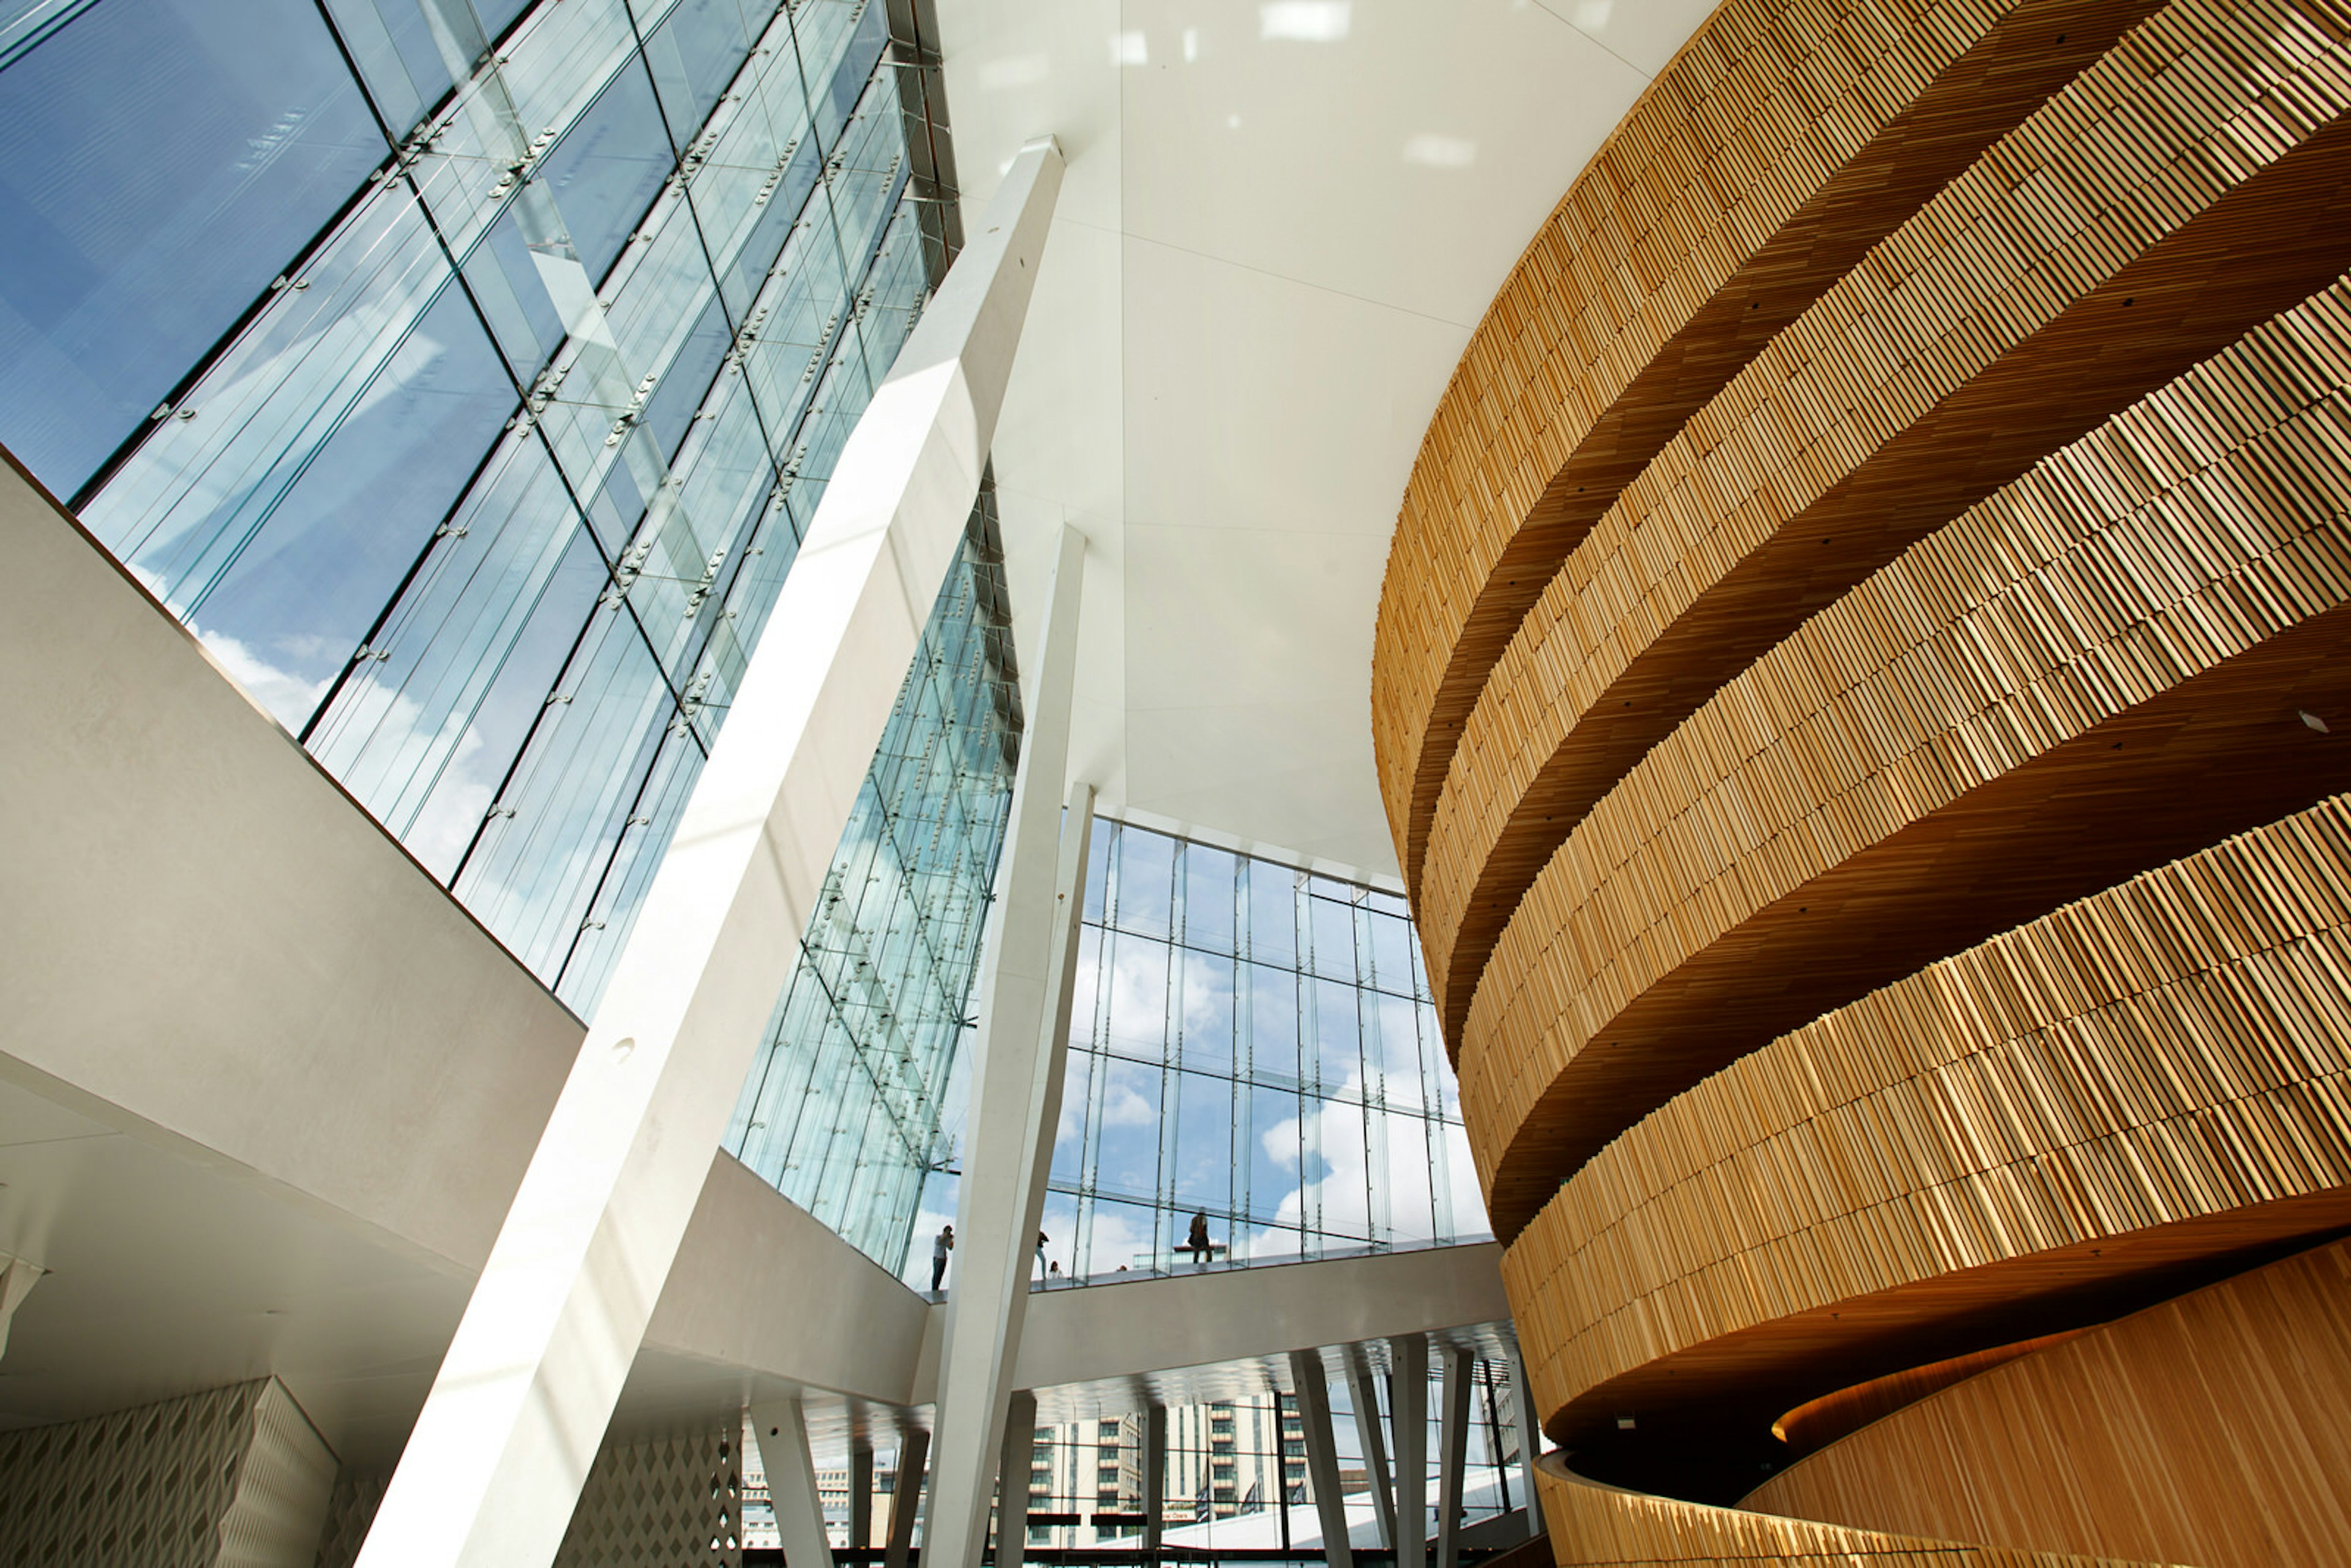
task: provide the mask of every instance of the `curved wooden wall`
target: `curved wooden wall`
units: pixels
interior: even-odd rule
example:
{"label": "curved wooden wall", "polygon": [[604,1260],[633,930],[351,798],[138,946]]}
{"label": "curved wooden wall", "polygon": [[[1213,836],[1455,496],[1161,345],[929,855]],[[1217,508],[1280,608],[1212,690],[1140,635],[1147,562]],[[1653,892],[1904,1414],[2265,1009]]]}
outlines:
{"label": "curved wooden wall", "polygon": [[[2351,714],[2351,466],[2326,455],[2351,444],[2351,287],[2337,286],[2283,317],[1913,548],[1720,690],[1579,824],[1537,881],[1498,950],[1468,1024],[1460,1064],[1463,1104],[1498,1236],[1510,1237],[1570,1172],[1653,1106],[1759,1043],[1921,963],[2351,781],[2351,753],[2293,720],[2295,711]],[[2288,505],[2264,495],[2263,477],[2282,466],[2309,471]],[[2085,793],[2125,821],[2084,832]],[[2239,389],[2258,373],[2268,392],[2249,404]]]}
{"label": "curved wooden wall", "polygon": [[1650,1410],[1783,1377],[1820,1352],[1823,1324],[1838,1358],[1865,1353],[1866,1341],[2000,1303],[2351,1222],[2351,796],[2339,798],[2032,922],[1829,1014],[1673,1099],[1577,1173],[1506,1254],[1503,1269],[1545,1425],[1564,1443],[1588,1437],[1623,1409]]}
{"label": "curved wooden wall", "polygon": [[2105,1552],[2211,1568],[2326,1568],[2351,1557],[2351,1243],[2335,1243],[2172,1301],[1970,1379],[1902,1409],[1788,1469],[1745,1499],[1741,1507],[1857,1527],[2063,1552]]}
{"label": "curved wooden wall", "polygon": [[2112,1558],[2091,1558],[1973,1545],[1700,1505],[1607,1487],[1578,1475],[1551,1456],[1538,1469],[1537,1482],[1556,1561],[1564,1567],[1632,1564],[1796,1565],[1800,1568],[1855,1568],[1880,1562],[1901,1568],[2087,1568],[2094,1563],[2111,1568],[2130,1568]]}
{"label": "curved wooden wall", "polygon": [[1415,901],[1433,987],[1448,1029],[1459,1030],[1493,942],[1569,828],[1715,689],[1831,600],[2040,458],[2335,277],[2351,222],[2351,85],[2332,69],[2317,25],[2214,0],[2170,7],[2133,32],[1949,185],[1779,335],[1673,438],[1578,545],[1514,635],[1471,713],[1437,807]]}
{"label": "curved wooden wall", "polygon": [[[2138,1306],[2351,1223],[2351,0],[1727,0],[1577,181],[1499,294],[1436,413],[1408,488],[1383,592],[1372,695],[1379,771],[1545,1425],[1593,1474],[1643,1478],[1698,1430]],[[1714,1561],[1841,1546],[1678,1521],[1577,1561]],[[1756,1453],[1741,1449],[1685,1491],[1726,1497],[1753,1481]],[[1630,1494],[1587,1487],[1574,1507],[1616,1520]]]}
{"label": "curved wooden wall", "polygon": [[1633,110],[1531,243],[1481,323],[1436,413],[1410,479],[1381,601],[1374,647],[1374,747],[1406,883],[1416,883],[1429,821],[1461,727],[1494,660],[1566,553],[1671,434],[1771,338],[1949,179],[2158,3],[2155,0],[1729,0]]}

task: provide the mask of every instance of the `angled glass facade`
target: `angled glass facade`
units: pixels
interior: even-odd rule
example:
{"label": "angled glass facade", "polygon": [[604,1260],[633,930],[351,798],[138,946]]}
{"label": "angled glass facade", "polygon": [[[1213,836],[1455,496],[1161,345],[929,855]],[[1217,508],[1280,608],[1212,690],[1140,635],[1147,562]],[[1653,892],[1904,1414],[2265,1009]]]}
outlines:
{"label": "angled glass facade", "polygon": [[[0,0],[0,438],[409,851],[576,1011],[592,1011],[848,437],[946,267],[956,219],[910,176],[909,123],[933,157],[945,136],[936,97],[893,62],[883,0]],[[976,967],[1022,726],[993,511],[983,494],[859,800],[747,1092],[734,1146],[788,1194],[893,1266],[904,1250]]]}
{"label": "angled glass facade", "polygon": [[824,884],[820,908],[802,939],[802,953],[746,1085],[725,1145],[783,1192],[887,1268],[904,1269],[925,1178],[939,1160],[945,1095],[967,1019],[989,902],[987,893],[1006,829],[1022,722],[991,490],[984,486],[956,568],[949,574]]}
{"label": "angled glass facade", "polygon": [[0,6],[0,437],[413,854],[576,1010],[592,1009],[845,440],[936,279],[908,194],[905,122],[882,0],[23,0]]}

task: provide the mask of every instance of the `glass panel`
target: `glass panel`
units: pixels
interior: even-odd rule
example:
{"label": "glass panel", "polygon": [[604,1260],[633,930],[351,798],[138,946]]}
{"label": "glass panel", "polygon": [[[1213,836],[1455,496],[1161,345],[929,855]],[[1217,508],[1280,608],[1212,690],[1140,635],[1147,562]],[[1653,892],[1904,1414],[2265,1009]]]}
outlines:
{"label": "glass panel", "polygon": [[642,68],[633,67],[620,71],[584,118],[546,157],[539,178],[553,197],[580,262],[590,278],[601,278],[674,168],[674,161],[650,81]]}
{"label": "glass panel", "polygon": [[[1109,865],[1090,894],[1079,961],[1068,1095],[1050,1175],[1051,1190],[1075,1199],[1081,1228],[1115,1215],[1124,1246],[1149,1214],[1164,1265],[1206,1266],[1189,1245],[1196,1215],[1227,1263],[1482,1238],[1485,1220],[1432,1008],[1414,994],[1416,943],[1408,921],[1374,905],[1375,892],[1138,828],[1096,821],[1093,832]],[[1090,1248],[1081,1234],[1081,1260],[1117,1250]],[[1238,945],[1251,956],[1238,962],[1220,949]],[[1165,936],[1170,920],[1185,936],[1181,946]]]}
{"label": "glass panel", "polygon": [[1185,941],[1187,946],[1226,955],[1234,953],[1237,857],[1227,852],[1195,843],[1186,845],[1185,852]]}
{"label": "glass panel", "polygon": [[335,677],[349,666],[383,606],[424,550],[515,403],[514,387],[464,297],[451,289],[421,319],[289,489],[235,539],[233,550],[218,540],[210,571],[175,570],[180,562],[156,563],[180,583],[172,601],[230,670],[290,729],[300,732]]}
{"label": "glass panel", "polygon": [[841,843],[737,1111],[727,1145],[785,1193],[891,1269],[910,1267],[914,1239],[937,1229],[925,1206],[948,1201],[931,1176],[951,1161],[946,1120],[1016,760],[1017,732],[1005,719],[1010,677],[996,657],[1004,629],[988,606],[1002,603],[989,506],[975,510],[973,537],[939,597]]}
{"label": "glass panel", "polygon": [[1129,826],[1121,831],[1113,924],[1121,930],[1165,937],[1171,928],[1175,841],[1166,836]]}
{"label": "glass panel", "polygon": [[388,152],[315,6],[307,0],[156,0],[90,6],[0,72],[0,437],[50,489],[71,497],[342,206]]}

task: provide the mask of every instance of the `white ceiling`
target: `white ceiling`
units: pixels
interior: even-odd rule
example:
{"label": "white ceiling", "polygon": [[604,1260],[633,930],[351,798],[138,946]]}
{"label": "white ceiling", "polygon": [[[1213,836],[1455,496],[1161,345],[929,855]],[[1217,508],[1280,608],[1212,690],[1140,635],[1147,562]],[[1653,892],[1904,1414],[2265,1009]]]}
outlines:
{"label": "white ceiling", "polygon": [[1059,136],[1070,164],[995,449],[1019,633],[1030,648],[1053,524],[1066,519],[1091,541],[1071,769],[1097,783],[1105,811],[1392,884],[1396,868],[1374,779],[1368,708],[1372,632],[1390,535],[1421,433],[1485,306],[1558,198],[1715,0],[937,0],[948,100],[967,220],[976,219],[1021,141],[1044,131]]}

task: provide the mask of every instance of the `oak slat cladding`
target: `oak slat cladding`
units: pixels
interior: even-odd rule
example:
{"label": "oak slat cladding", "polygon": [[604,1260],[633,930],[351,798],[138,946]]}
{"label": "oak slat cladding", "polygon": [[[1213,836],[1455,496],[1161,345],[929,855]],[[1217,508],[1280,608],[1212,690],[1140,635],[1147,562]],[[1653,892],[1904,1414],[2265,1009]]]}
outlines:
{"label": "oak slat cladding", "polygon": [[1457,1040],[1492,942],[1562,836],[1626,770],[1723,682],[1866,574],[2065,441],[2321,286],[2351,257],[2351,76],[2335,37],[2346,19],[2338,0],[2179,0],[2139,26],[1934,198],[1774,340],[1673,439],[1576,548],[1495,665],[1452,760],[1416,889],[1416,912],[1448,1039]]}
{"label": "oak slat cladding", "polygon": [[1978,153],[2097,55],[2158,0],[1729,0],[1652,87],[1552,214],[1489,309],[1433,419],[1407,488],[1384,588],[1374,656],[1374,741],[1384,794],[1407,884],[1416,882],[1427,826],[1460,727],[1494,659],[1568,549],[1680,424],[1769,339]]}
{"label": "oak slat cladding", "polygon": [[2351,800],[2344,796],[2141,876],[1949,958],[1778,1040],[1657,1110],[1580,1171],[1507,1251],[1502,1270],[1547,1430],[1573,1444],[1618,1410],[1775,1384],[1786,1366],[1982,1308],[2345,1224],[2351,1212]]}
{"label": "oak slat cladding", "polygon": [[1741,1501],[1741,1508],[1874,1529],[2059,1551],[2100,1552],[2215,1568],[2327,1568],[2351,1560],[2351,1242],[2336,1242],[2163,1303],[1967,1380],[1900,1409],[1778,1475]]}
{"label": "oak slat cladding", "polygon": [[1509,1239],[1581,1164],[1641,1115],[1744,1051],[1931,958],[2351,784],[2351,740],[2306,729],[2297,709],[2351,724],[2351,284],[2337,284],[2177,381],[1911,549],[1722,688],[1581,822],[1534,883],[1497,949],[1465,1034],[1460,1095],[1497,1236]]}
{"label": "oak slat cladding", "polygon": [[1713,1564],[1724,1568],[1793,1564],[1800,1568],[2087,1568],[2097,1563],[2133,1568],[2120,1562],[1924,1539],[1696,1504],[1604,1486],[1568,1472],[1556,1454],[1544,1458],[1536,1476],[1555,1559],[1564,1568],[1633,1568],[1651,1564]]}

